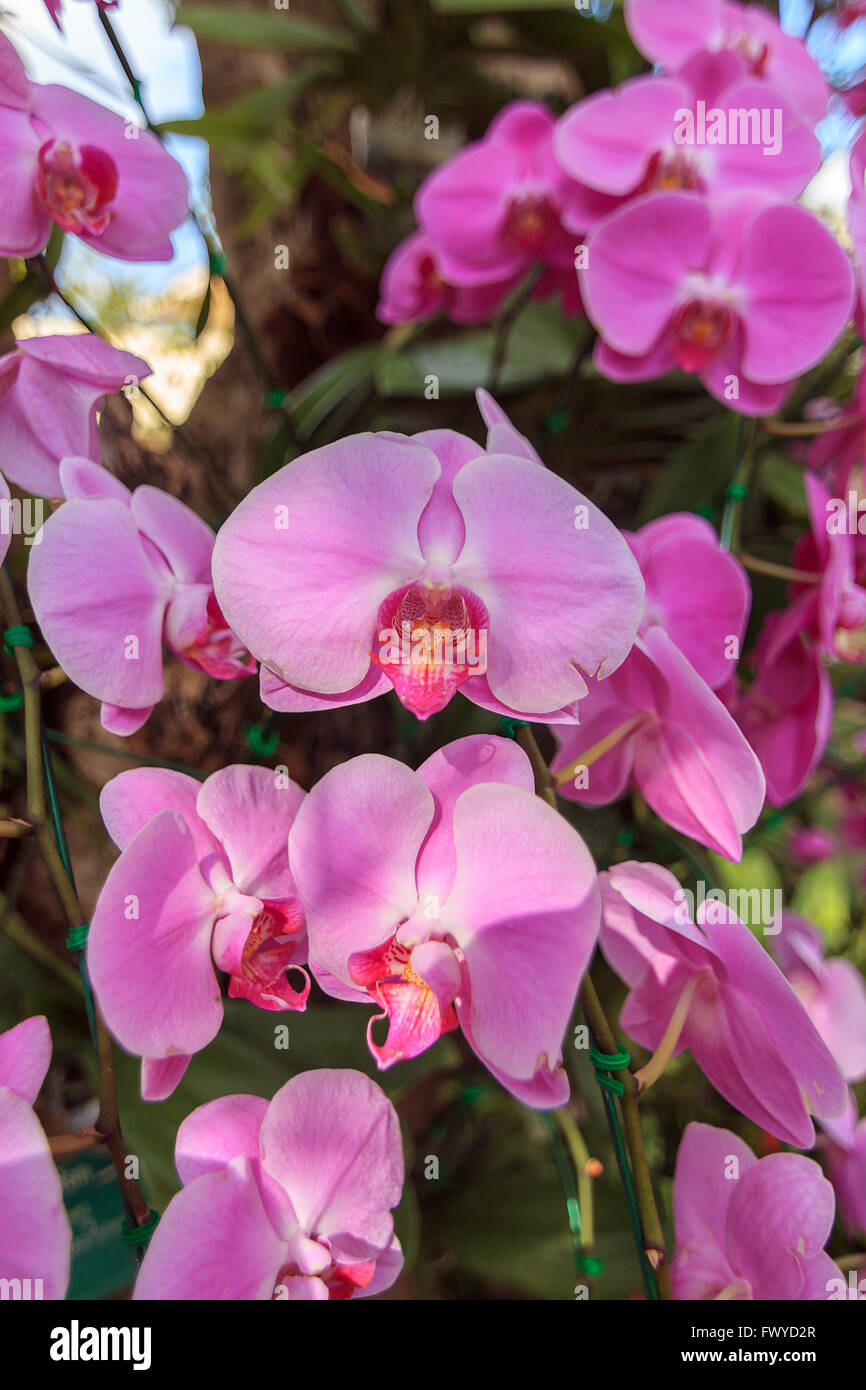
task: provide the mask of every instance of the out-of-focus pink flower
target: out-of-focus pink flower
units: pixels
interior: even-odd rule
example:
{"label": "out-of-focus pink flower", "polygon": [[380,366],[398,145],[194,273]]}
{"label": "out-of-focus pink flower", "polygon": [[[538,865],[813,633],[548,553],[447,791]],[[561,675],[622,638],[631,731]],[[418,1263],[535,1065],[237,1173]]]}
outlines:
{"label": "out-of-focus pink flower", "polygon": [[292,989],[285,974],[306,962],[304,913],[287,859],[287,837],[305,794],[291,779],[264,767],[236,765],[221,769],[202,782],[169,770],[140,768],[121,773],[103,788],[99,804],[107,830],[122,852],[108,876],[92,917],[86,957],[96,997],[109,1028],[128,1051],[143,1058],[142,1093],[145,1099],[163,1099],[175,1089],[192,1054],[204,1048],[218,1033],[224,1012],[213,964],[230,976],[229,997],[246,999],[264,1010],[304,1010],[310,982],[302,969],[302,990]]}
{"label": "out-of-focus pink flower", "polygon": [[[563,220],[574,231],[587,231],[599,219],[598,193],[612,200],[608,211],[642,193],[683,189],[716,195],[751,187],[795,199],[820,166],[820,147],[816,137],[778,93],[753,81],[738,81],[721,94],[712,110],[723,112],[725,142],[709,143],[695,94],[686,80],[643,75],[585,98],[567,111],[556,127],[554,146],[559,163],[576,182],[566,201]],[[587,203],[584,189],[593,190],[594,202]],[[750,126],[750,111],[758,125]]]}
{"label": "out-of-focus pink flower", "polygon": [[75,684],[102,702],[102,724],[114,733],[131,734],[141,727],[163,694],[163,644],[184,663],[217,679],[232,679],[255,673],[256,665],[227,624],[216,601],[209,571],[215,534],[195,513],[169,494],[145,484],[131,492],[108,472],[87,460],[70,458],[61,463],[60,476],[68,501],[45,522],[41,543],[32,549],[28,573],[28,589],[35,614],[55,658]]}
{"label": "out-of-focus pink flower", "polygon": [[713,59],[721,52],[729,64],[736,62],[742,75],[765,82],[782,93],[810,124],[815,124],[825,115],[829,91],[825,78],[803,42],[781,30],[778,20],[760,6],[728,3],[723,0],[625,0],[625,18],[634,43],[653,62],[675,72],[705,49]]}
{"label": "out-of-focus pink flower", "polygon": [[[417,1055],[459,1024],[472,1048],[501,1084],[527,1104],[543,1108],[564,1103],[569,1090],[561,1053],[562,1037],[597,937],[599,905],[595,867],[579,835],[535,794],[530,760],[513,741],[474,735],[441,748],[416,773],[386,757],[365,754],[333,769],[311,790],[289,834],[289,857],[306,913],[312,970],[323,989],[338,998],[376,1004],[381,1011],[368,1026],[368,1042],[380,1068]],[[377,1043],[372,1032],[379,1019],[388,1019],[387,1038]]]}
{"label": "out-of-focus pink flower", "polygon": [[690,513],[671,513],[625,536],[638,562],[646,588],[644,612],[639,631],[642,636],[653,625],[661,626],[700,676],[714,690],[724,683],[735,669],[748,618],[751,596],[748,577],[740,562],[720,545],[718,534],[709,522]]}
{"label": "out-of-focus pink flower", "polygon": [[804,637],[799,612],[792,606],[783,613],[772,613],[766,618],[754,654],[757,677],[743,694],[733,696],[728,705],[758,757],[766,778],[768,802],[777,807],[784,806],[800,794],[824,753],[832,727],[833,693],[829,676],[813,645]]}
{"label": "out-of-focus pink flower", "polygon": [[774,1153],[758,1160],[747,1144],[731,1131],[692,1121],[686,1128],[677,1155],[673,1193],[676,1246],[671,1269],[674,1299],[687,1301],[722,1300],[747,1301],[826,1301],[834,1281],[843,1280],[839,1269],[823,1248],[832,1230],[835,1212],[834,1191],[816,1162],[800,1154]]}
{"label": "out-of-focus pink flower", "polygon": [[562,225],[562,213],[571,181],[554,158],[553,135],[556,122],[553,113],[541,103],[516,100],[505,107],[492,122],[483,140],[471,144],[434,171],[420,187],[414,203],[419,226],[436,246],[443,279],[456,286],[496,285],[519,278],[538,262],[573,272],[575,238]]}
{"label": "out-of-focus pink flower", "polygon": [[[415,232],[400,244],[392,254],[383,271],[378,316],[383,322],[390,324],[415,323],[442,313],[457,323],[479,323],[491,318],[518,281],[514,277],[501,283],[486,284],[472,287],[460,287],[449,283],[440,273],[436,245],[424,232]],[[576,275],[571,275],[576,287]]]}
{"label": "out-of-focus pink flower", "polygon": [[183,222],[188,212],[188,186],[183,170],[152,132],[138,127],[119,115],[62,86],[31,84],[11,43],[0,34],[0,173],[5,191],[0,216],[0,255],[27,258],[43,252],[55,224],[101,252],[127,261],[155,261],[172,259],[169,234]]}
{"label": "out-of-focus pink flower", "polygon": [[800,625],[815,643],[818,651],[829,659],[860,663],[866,660],[866,587],[858,583],[857,532],[851,533],[848,498],[832,499],[823,481],[813,474],[807,474],[804,481],[810,514],[811,532],[801,538],[794,550],[793,563],[796,569],[815,573],[816,583],[795,582],[791,585],[792,609]]}
{"label": "out-of-focus pink flower", "polygon": [[825,959],[823,938],[817,928],[794,913],[785,911],[782,915],[782,932],[772,938],[772,949],[780,966],[836,1061],[847,1081],[856,1082],[866,1078],[866,982],[858,969],[849,961],[840,957]]}
{"label": "out-of-focus pink flower", "polygon": [[710,394],[744,415],[763,415],[779,409],[793,380],[820,361],[842,331],[851,313],[854,277],[847,256],[830,232],[806,209],[772,200],[758,192],[733,193],[710,204],[692,192],[652,193],[624,206],[600,223],[588,236],[588,264],[580,273],[584,305],[602,337],[594,356],[599,369],[615,381],[641,381],[677,369],[697,373]]}
{"label": "out-of-focus pink flower", "polygon": [[803,863],[812,864],[823,862],[837,853],[837,845],[835,837],[831,832],[820,827],[802,827],[791,834],[789,841],[789,849],[794,858]]}
{"label": "out-of-focus pink flower", "polygon": [[[582,707],[579,727],[551,726],[559,747],[552,764],[554,774],[576,764],[576,775],[559,786],[561,796],[589,805],[604,805],[621,797],[634,784],[655,812],[668,824],[734,861],[742,857],[742,834],[755,823],[763,806],[765,785],[759,761],[721,700],[697,673],[665,631],[656,624],[644,631],[624,665],[608,680],[593,688]],[[582,765],[580,757],[610,737],[610,746],[590,764]]]}
{"label": "out-of-focus pink flower", "polygon": [[0,466],[11,481],[32,493],[52,498],[63,495],[58,464],[63,457],[76,455],[99,459],[97,415],[105,397],[150,376],[151,369],[142,359],[114,348],[94,334],[36,336],[16,341],[16,348],[0,358]]}
{"label": "out-of-focus pink flower", "polygon": [[33,1281],[29,1292],[18,1296],[56,1300],[64,1298],[69,1279],[71,1247],[71,1231],[64,1207],[60,1179],[43,1130],[32,1109],[50,1062],[51,1040],[47,1019],[36,1015],[0,1035],[0,1279]]}
{"label": "out-of-focus pink flower", "polygon": [[392,1104],[372,1080],[353,1070],[314,1070],[292,1077],[269,1102],[254,1095],[230,1095],[198,1107],[178,1128],[175,1164],[184,1187],[170,1202],[151,1241],[135,1287],[135,1300],[343,1300],[376,1294],[392,1286],[404,1262],[391,1213],[402,1195],[404,1169],[399,1122]]}
{"label": "out-of-focus pink flower", "polygon": [[810,1148],[815,1139],[811,1115],[832,1117],[841,1113],[846,1103],[846,1085],[835,1060],[788,981],[746,925],[724,903],[708,898],[696,908],[697,926],[692,921],[687,898],[671,871],[656,865],[632,862],[616,865],[600,877],[602,888],[601,950],[630,991],[620,1019],[623,1029],[644,1047],[673,1056],[688,1048],[701,1072],[730,1104],[769,1133],[797,1147]]}
{"label": "out-of-focus pink flower", "polygon": [[[62,32],[61,16],[62,12],[63,0],[43,0],[51,17],[58,29]],[[96,5],[101,9],[111,9],[117,7],[119,0],[95,0]]]}
{"label": "out-of-focus pink flower", "polygon": [[483,391],[478,400],[492,434],[487,450],[462,434],[440,429],[409,437],[383,433],[352,436],[300,457],[255,488],[230,517],[218,535],[212,564],[217,598],[228,622],[262,664],[262,700],[273,709],[298,711],[353,704],[395,689],[404,706],[423,719],[444,707],[458,689],[476,704],[503,714],[571,722],[588,686],[582,674],[605,676],[625,659],[637,629],[644,588],[629,547],[611,522],[568,483],[547,471]]}
{"label": "out-of-focus pink flower", "polygon": [[821,1121],[825,1134],[819,1137],[818,1146],[825,1162],[828,1176],[835,1190],[840,1215],[848,1235],[853,1237],[860,1233],[866,1233],[866,1118],[858,1121],[858,1110],[855,1096],[851,1091],[847,1110],[840,1119]]}
{"label": "out-of-focus pink flower", "polygon": [[842,406],[835,399],[817,398],[807,403],[803,413],[807,418],[829,421],[838,416],[839,429],[829,429],[815,437],[803,452],[808,465],[824,475],[829,473],[838,492],[844,496],[851,487],[855,490],[858,480],[855,470],[861,468],[866,460],[866,372],[861,372],[850,401]]}

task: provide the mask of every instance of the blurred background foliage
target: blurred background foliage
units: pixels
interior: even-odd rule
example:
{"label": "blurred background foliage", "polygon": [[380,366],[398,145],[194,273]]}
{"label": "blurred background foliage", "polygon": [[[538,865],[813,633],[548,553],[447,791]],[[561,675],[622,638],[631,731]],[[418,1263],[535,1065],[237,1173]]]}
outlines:
{"label": "blurred background foliage", "polygon": [[[49,249],[67,298],[82,303],[117,342],[130,330],[168,333],[151,349],[192,355],[209,325],[215,345],[205,367],[179,371],[168,429],[136,411],[132,438],[128,402],[112,400],[102,420],[104,460],[130,487],[147,480],[175,492],[217,526],[251,486],[302,451],[356,430],[453,428],[481,436],[472,392],[490,381],[497,355],[496,393],[550,465],[628,529],[671,510],[692,510],[720,523],[727,489],[748,450],[754,482],[739,522],[751,552],[785,564],[806,517],[800,464],[790,443],[732,417],[687,376],[625,387],[601,379],[591,366],[592,329],[549,302],[511,310],[486,328],[460,328],[441,320],[416,328],[385,329],[374,316],[382,265],[413,225],[411,200],[422,177],[518,95],[544,100],[559,113],[581,96],[644,70],[617,5],[592,0],[292,0],[291,8],[183,1],[176,20],[193,31],[201,54],[205,115],[163,120],[161,132],[207,142],[214,218],[256,342],[254,354],[235,320],[217,262],[147,301],[139,289],[64,280],[60,241]],[[453,1034],[420,1058],[378,1077],[401,1111],[409,1177],[398,1220],[408,1263],[392,1297],[570,1299],[579,1277],[549,1123],[502,1092]],[[212,685],[192,670],[169,664],[166,697],[142,732],[124,741],[102,731],[94,701],[61,683],[44,700],[61,800],[81,895],[92,906],[114,854],[98,816],[98,790],[117,770],[143,762],[167,762],[203,775],[234,760],[282,764],[306,787],[348,756],[378,750],[417,766],[437,746],[471,732],[498,732],[497,719],[460,698],[421,726],[393,698],[316,715],[280,717],[260,708],[255,683]],[[638,798],[592,812],[561,803],[602,865],[633,856],[666,862],[686,885],[777,888],[826,933],[830,948],[866,966],[860,865],[844,853],[803,872],[787,848],[791,829],[836,822],[839,784],[861,770],[851,737],[863,724],[866,670],[837,672],[838,725],[821,775],[784,814],[766,810],[739,866],[712,857],[661,826]],[[163,1209],[177,1183],[172,1157],[177,1124],[196,1104],[233,1091],[270,1095],[294,1072],[327,1065],[374,1070],[364,1044],[365,1012],[315,992],[305,1016],[272,1015],[226,999],[226,1025],[168,1102],[147,1106],[138,1099],[137,1062],[118,1056],[122,1122],[153,1206]],[[28,841],[0,840],[0,1030],[37,1011],[50,1018],[56,1053],[42,1118],[51,1132],[76,1129],[91,1117],[95,1079],[81,997],[50,886]],[[612,1299],[641,1297],[640,1277],[601,1101],[588,1061],[568,1036],[564,1053],[574,1084],[573,1112],[602,1173],[594,1182],[596,1244],[603,1265],[592,1295]],[[762,1153],[771,1142],[725,1105],[686,1056],[676,1060],[642,1107],[646,1140],[669,1236],[672,1165],[683,1126],[691,1118],[736,1128]],[[859,362],[853,336],[800,386],[784,412],[794,420],[814,394],[847,398]],[[13,265],[0,315],[4,333],[22,314],[65,315],[30,269]],[[21,808],[23,729],[16,715],[0,717],[0,798],[11,815]],[[767,611],[786,602],[783,582],[755,575],[751,638]],[[599,961],[598,982],[610,1018],[618,1017],[623,988]],[[10,566],[21,585],[27,553],[16,549]],[[289,1049],[275,1047],[275,1026],[289,1028]],[[425,117],[438,117],[438,140],[425,139]],[[429,375],[439,377],[439,399],[424,397]],[[439,1159],[439,1178],[424,1175],[430,1155]],[[14,687],[13,667],[4,656],[5,691]]]}

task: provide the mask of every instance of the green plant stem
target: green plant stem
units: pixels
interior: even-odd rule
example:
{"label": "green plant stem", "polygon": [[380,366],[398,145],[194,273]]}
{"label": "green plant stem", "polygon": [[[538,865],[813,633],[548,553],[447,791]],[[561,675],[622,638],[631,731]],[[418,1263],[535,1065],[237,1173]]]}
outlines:
{"label": "green plant stem", "polygon": [[[642,1232],[643,1252],[652,1269],[659,1298],[668,1301],[672,1296],[664,1236],[654,1194],[641,1131],[638,1101],[638,1085],[631,1070],[623,1069],[612,1074],[624,1085],[621,1103],[627,1147]],[[584,977],[579,997],[591,1029],[597,1039],[602,1052],[611,1056],[618,1051],[618,1045],[588,971]],[[556,797],[551,775],[541,754],[531,728],[526,724],[516,730],[516,739],[527,754],[532,765],[538,795],[556,809]]]}
{"label": "green plant stem", "polygon": [[503,309],[496,324],[494,338],[494,348],[486,388],[493,393],[497,390],[501,373],[504,365],[510,335],[516,319],[529,302],[543,271],[543,267],[537,264],[528,274],[525,280],[515,291]]}
{"label": "green plant stem", "polygon": [[[293,412],[285,399],[276,399],[285,395],[278,379],[264,355],[255,330],[247,313],[236,282],[228,270],[224,252],[217,238],[206,226],[194,210],[190,208],[190,215],[201,236],[207,251],[212,274],[215,261],[220,264],[219,275],[233,304],[237,321],[245,339],[250,356],[268,393],[267,407],[282,415],[286,422],[291,444],[300,453],[303,447],[296,429]],[[98,12],[99,20],[130,86],[148,130],[164,145],[165,135],[152,120],[141,96],[141,82],[135,75],[111,20],[101,7]]]}
{"label": "green plant stem", "polygon": [[[46,771],[44,760],[38,665],[29,646],[16,645],[14,654],[24,694],[26,787],[27,816],[33,825],[37,844],[55,888],[68,926],[77,927],[85,920],[78,896],[46,817]],[[113,1159],[124,1200],[131,1218],[140,1226],[150,1221],[150,1211],[137,1182],[126,1175],[126,1155],[119,1123],[112,1042],[94,1002],[89,1016],[98,1058],[99,1074],[99,1115],[95,1127],[104,1137]],[[0,573],[0,592],[6,627],[21,626],[21,614],[10,577],[4,568]],[[85,997],[90,993],[83,953],[78,955]]]}

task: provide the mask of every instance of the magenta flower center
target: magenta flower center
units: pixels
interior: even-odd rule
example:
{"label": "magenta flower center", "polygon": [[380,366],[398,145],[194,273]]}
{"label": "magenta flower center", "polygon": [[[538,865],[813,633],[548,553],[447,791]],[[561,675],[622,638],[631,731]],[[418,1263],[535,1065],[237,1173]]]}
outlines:
{"label": "magenta flower center", "polygon": [[210,593],[207,601],[205,630],[178,654],[190,665],[215,679],[230,679],[255,672],[255,662],[248,654],[240,641],[228,626],[214,594]]}
{"label": "magenta flower center", "polygon": [[66,141],[50,140],[39,149],[36,182],[37,194],[51,216],[64,231],[78,234],[85,232],[93,236],[103,235],[111,220],[110,206],[116,196],[118,185],[117,167],[112,157],[96,146],[84,145],[78,148]]}
{"label": "magenta flower center", "polygon": [[298,994],[285,978],[299,943],[304,917],[301,903],[294,899],[285,901],[264,901],[262,909],[254,919],[241,953],[240,972],[230,976],[229,997],[246,999],[261,1008],[273,1010],[302,1007],[309,987],[305,977],[306,987]]}
{"label": "magenta flower center", "polygon": [[389,678],[403,704],[422,719],[443,708],[463,681],[485,672],[489,618],[484,604],[470,591],[444,583],[424,581],[412,584],[390,594],[380,607],[377,623],[377,646],[371,653],[371,658]]}
{"label": "magenta flower center", "polygon": [[382,1007],[389,1025],[387,1039],[381,1044],[374,1043],[372,1027],[368,1028],[368,1043],[381,1068],[386,1068],[399,1060],[417,1056],[436,1041],[441,1035],[458,1028],[458,1020],[452,1001],[444,1003],[411,964],[411,949],[397,941],[396,936],[377,948],[352,954],[348,961],[350,975],[354,983],[367,991],[371,999]]}
{"label": "magenta flower center", "polygon": [[557,209],[549,195],[537,193],[522,193],[511,199],[506,216],[506,233],[520,248],[529,251],[541,251],[556,228],[558,221]]}
{"label": "magenta flower center", "polygon": [[645,180],[640,192],[656,191],[692,190],[701,188],[700,172],[695,161],[685,150],[657,152],[650,159]]}
{"label": "magenta flower center", "polygon": [[731,31],[726,35],[724,46],[735,53],[743,59],[756,77],[763,77],[770,54],[770,50],[767,43],[746,30]]}
{"label": "magenta flower center", "polygon": [[673,318],[672,327],[674,337],[672,347],[678,364],[684,371],[699,372],[716,359],[722,349],[732,337],[736,324],[735,315],[727,305],[712,299],[696,298],[682,305]]}

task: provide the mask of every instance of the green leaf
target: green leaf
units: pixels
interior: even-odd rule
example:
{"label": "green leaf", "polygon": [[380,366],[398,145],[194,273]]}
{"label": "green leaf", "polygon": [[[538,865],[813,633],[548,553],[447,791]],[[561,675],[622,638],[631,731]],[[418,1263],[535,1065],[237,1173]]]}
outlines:
{"label": "green leaf", "polygon": [[830,948],[838,949],[846,942],[851,918],[850,885],[845,867],[840,861],[828,860],[810,867],[802,874],[791,902],[791,909],[820,927]]}
{"label": "green leaf", "polygon": [[199,137],[214,145],[249,142],[269,136],[291,110],[312,82],[337,70],[335,62],[324,60],[292,73],[285,80],[250,92],[227,106],[209,109],[202,117],[166,121],[157,126],[160,132]]}
{"label": "green leaf", "polygon": [[179,17],[181,22],[189,26],[199,39],[245,48],[299,52],[353,52],[356,46],[355,40],[345,33],[310,20],[283,12],[267,14],[257,10],[183,4]]}
{"label": "green leaf", "polygon": [[715,416],[675,450],[650,489],[640,515],[641,524],[672,511],[695,510],[719,498],[734,475],[739,455],[739,417],[727,412],[720,416]]}
{"label": "green leaf", "polygon": [[709,855],[719,884],[728,894],[728,904],[759,939],[763,939],[767,926],[773,930],[779,926],[778,914],[782,906],[782,882],[777,868],[767,852],[759,848],[750,847],[745,850],[740,863],[733,863],[714,853]]}
{"label": "green leaf", "polygon": [[375,364],[380,354],[379,344],[361,344],[333,359],[311,375],[294,391],[289,399],[298,433],[306,440],[335,409],[345,400],[349,393],[366,384],[372,385]]}
{"label": "green leaf", "polygon": [[[423,342],[408,351],[382,354],[376,372],[376,387],[381,396],[413,396],[423,400],[428,377],[437,377],[440,396],[468,395],[488,381],[496,337],[494,328],[470,332],[435,342]],[[584,330],[582,320],[565,320],[555,305],[532,303],[520,313],[511,328],[505,357],[497,388],[501,392],[518,389],[545,380],[564,376],[571,368]]]}
{"label": "green leaf", "polygon": [[762,453],[759,465],[759,482],[764,491],[778,506],[791,515],[805,520],[809,515],[808,505],[806,499],[802,467],[780,450],[771,449]]}

